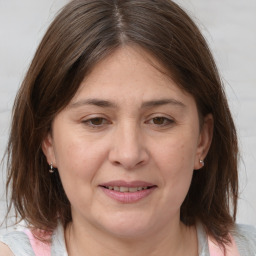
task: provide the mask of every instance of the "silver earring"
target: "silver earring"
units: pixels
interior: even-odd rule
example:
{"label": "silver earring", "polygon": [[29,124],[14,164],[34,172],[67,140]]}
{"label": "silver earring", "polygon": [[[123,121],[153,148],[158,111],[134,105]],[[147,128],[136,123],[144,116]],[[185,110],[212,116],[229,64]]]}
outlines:
{"label": "silver earring", "polygon": [[201,158],[199,161],[202,166],[204,166],[204,162]]}
{"label": "silver earring", "polygon": [[53,164],[51,162],[49,172],[51,173],[55,173],[54,172]]}

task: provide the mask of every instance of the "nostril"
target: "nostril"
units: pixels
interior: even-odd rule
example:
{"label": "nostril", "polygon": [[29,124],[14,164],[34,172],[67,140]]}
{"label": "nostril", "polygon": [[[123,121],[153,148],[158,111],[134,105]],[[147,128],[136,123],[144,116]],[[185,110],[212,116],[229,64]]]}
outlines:
{"label": "nostril", "polygon": [[118,161],[114,161],[113,164],[117,166],[122,164]]}
{"label": "nostril", "polygon": [[135,168],[137,168],[143,165],[144,163],[143,159],[142,161],[136,162],[138,163],[132,162],[127,162],[127,163],[119,161],[114,161],[111,163],[115,166],[122,166],[122,168],[127,170],[131,170]]}
{"label": "nostril", "polygon": [[143,160],[141,161],[138,163],[137,162],[137,166],[140,165],[141,165],[146,161]]}
{"label": "nostril", "polygon": [[[149,155],[147,151],[144,147],[140,146],[136,147],[132,147],[135,143],[128,142],[126,143],[122,142],[121,144],[114,145],[112,149],[111,149],[109,153],[108,158],[112,165],[117,166],[121,166],[125,169],[133,169],[145,164],[148,160],[149,159]],[[140,145],[140,143],[137,144]]]}

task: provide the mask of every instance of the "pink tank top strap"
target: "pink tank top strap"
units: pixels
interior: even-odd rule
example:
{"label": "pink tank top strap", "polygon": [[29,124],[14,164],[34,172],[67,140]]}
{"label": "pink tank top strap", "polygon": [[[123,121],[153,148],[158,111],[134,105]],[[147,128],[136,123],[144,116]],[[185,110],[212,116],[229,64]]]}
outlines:
{"label": "pink tank top strap", "polygon": [[232,236],[230,236],[231,240],[231,244],[227,246],[226,247],[226,255],[224,255],[224,253],[223,249],[220,248],[214,239],[210,238],[208,238],[208,242],[209,246],[210,256],[240,256],[237,246]]}
{"label": "pink tank top strap", "polygon": [[[25,232],[28,237],[30,241],[32,248],[36,256],[50,256],[51,254],[51,245],[50,243],[46,243],[39,240],[35,238],[31,231],[32,230],[27,229],[23,231]],[[45,239],[50,238],[50,235],[47,235]]]}

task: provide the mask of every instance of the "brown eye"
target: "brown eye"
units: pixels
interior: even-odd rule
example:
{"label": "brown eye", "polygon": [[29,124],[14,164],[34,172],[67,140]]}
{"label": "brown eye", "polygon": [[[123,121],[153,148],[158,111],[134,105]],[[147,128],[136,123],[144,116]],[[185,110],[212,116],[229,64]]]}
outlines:
{"label": "brown eye", "polygon": [[174,122],[173,120],[162,116],[156,116],[158,117],[154,117],[146,122],[147,123],[151,125],[153,125],[159,127],[163,127],[167,126],[168,128],[168,126],[173,124]]}
{"label": "brown eye", "polygon": [[92,125],[98,126],[103,124],[104,120],[103,118],[95,118],[88,120],[91,124]]}
{"label": "brown eye", "polygon": [[165,124],[165,123],[167,119],[163,117],[156,117],[154,118],[153,119],[153,123],[157,125],[161,125]]}
{"label": "brown eye", "polygon": [[92,118],[82,121],[82,123],[89,127],[94,128],[99,128],[103,127],[108,124],[109,124],[109,120],[108,122],[105,118],[98,117],[94,117],[96,118]]}

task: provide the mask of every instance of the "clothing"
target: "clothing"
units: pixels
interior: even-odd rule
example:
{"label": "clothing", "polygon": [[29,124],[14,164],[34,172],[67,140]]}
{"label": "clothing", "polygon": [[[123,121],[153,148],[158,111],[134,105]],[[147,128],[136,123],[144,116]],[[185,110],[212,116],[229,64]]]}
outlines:
{"label": "clothing", "polygon": [[[1,237],[0,235],[0,241],[6,244],[11,250],[15,256],[48,256],[47,251],[47,245],[46,247],[44,243],[41,243],[41,247],[43,247],[40,253],[35,253],[32,247],[28,234],[29,233],[25,231],[14,231],[6,234]],[[53,232],[51,241],[52,241],[50,248],[50,255],[53,256],[68,256],[68,254],[66,248],[64,236],[64,230],[61,224],[59,224],[54,232]]]}
{"label": "clothing", "polygon": [[[57,228],[52,235],[52,242],[50,247],[36,240],[36,241],[41,252],[35,253],[33,249],[33,240],[31,244],[31,237],[28,231],[16,231],[9,233],[5,234],[4,236],[0,237],[0,241],[8,245],[11,250],[15,256],[49,256],[47,255],[56,256],[68,256],[65,244],[64,233],[63,227],[59,224]],[[253,227],[245,225],[236,225],[235,230],[231,233],[234,240],[238,249],[240,256],[256,256],[256,229]],[[197,226],[198,246],[199,252],[199,256],[218,256],[222,254],[217,246],[212,243],[213,242],[208,243],[208,238],[200,222]],[[229,255],[236,256],[232,252],[228,252]],[[211,253],[210,255],[209,248],[209,244],[211,249]],[[46,254],[49,248],[50,254]],[[214,252],[213,250],[214,245],[216,250]]]}

